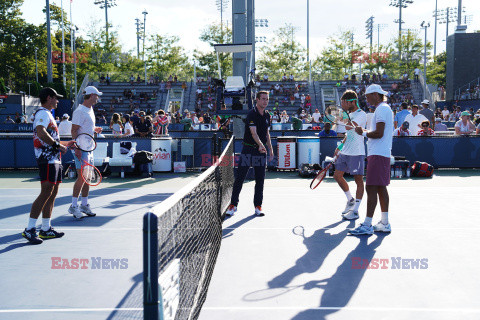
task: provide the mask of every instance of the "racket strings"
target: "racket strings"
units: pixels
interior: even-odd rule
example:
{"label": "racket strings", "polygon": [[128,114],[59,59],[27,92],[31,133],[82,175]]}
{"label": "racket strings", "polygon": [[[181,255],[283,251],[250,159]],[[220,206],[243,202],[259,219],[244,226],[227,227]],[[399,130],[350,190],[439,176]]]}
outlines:
{"label": "racket strings", "polygon": [[91,137],[89,135],[83,134],[81,134],[76,138],[75,142],[79,149],[86,151],[93,151],[95,148],[95,140]]}
{"label": "racket strings", "polygon": [[98,184],[101,178],[101,176],[100,174],[93,166],[89,165],[85,165],[82,170],[82,174],[84,181],[90,185],[94,185]]}

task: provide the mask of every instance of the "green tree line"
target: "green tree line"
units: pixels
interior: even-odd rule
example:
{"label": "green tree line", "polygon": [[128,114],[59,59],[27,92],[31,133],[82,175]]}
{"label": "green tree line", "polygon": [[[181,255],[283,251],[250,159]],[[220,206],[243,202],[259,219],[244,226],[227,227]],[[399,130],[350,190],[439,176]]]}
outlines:
{"label": "green tree line", "polygon": [[[137,56],[135,50],[125,51],[120,44],[118,32],[114,26],[109,26],[108,42],[106,33],[101,21],[91,21],[87,28],[85,37],[76,35],[75,44],[77,55],[73,55],[70,45],[73,35],[73,27],[65,11],[63,21],[61,7],[50,4],[52,49],[54,53],[54,61],[61,62],[62,24],[65,30],[65,75],[62,63],[53,63],[53,84],[47,84],[47,40],[46,23],[35,25],[23,20],[20,8],[25,0],[2,0],[0,4],[0,68],[0,91],[22,91],[36,95],[42,86],[50,85],[67,96],[73,92],[74,59],[77,67],[77,86],[79,86],[87,72],[95,80],[102,74],[109,74],[113,81],[127,81],[131,74],[143,77],[145,65],[148,75],[154,74],[165,80],[170,75],[177,75],[179,79],[192,79],[195,68],[198,77],[216,76],[218,67],[216,54],[213,49],[214,43],[232,43],[231,29],[215,24],[207,25],[202,31],[199,39],[210,46],[208,51],[195,50],[190,57],[180,44],[178,36],[165,34],[146,34],[145,49]],[[423,70],[423,43],[419,34],[408,32],[402,36],[401,43],[395,38],[385,45],[379,45],[372,55],[366,54],[370,52],[370,48],[354,41],[352,30],[341,30],[336,34],[331,36],[321,52],[311,54],[313,80],[332,79],[342,79],[345,74],[364,72],[387,72],[390,78],[398,78],[405,72],[410,72],[417,67]],[[286,24],[274,32],[274,36],[264,45],[257,45],[256,60],[258,73],[268,74],[271,80],[280,79],[283,74],[294,74],[296,79],[308,79],[308,67],[306,59],[306,48],[295,38],[298,30],[290,24]],[[445,85],[446,63],[446,53],[429,60],[427,71],[428,82],[439,85]],[[226,77],[232,74],[232,54],[219,54],[222,76]],[[429,42],[427,48],[429,54],[432,46]],[[62,86],[64,76],[66,80],[66,87]],[[38,84],[36,80],[36,70],[38,70]],[[397,51],[401,46],[401,56]]]}

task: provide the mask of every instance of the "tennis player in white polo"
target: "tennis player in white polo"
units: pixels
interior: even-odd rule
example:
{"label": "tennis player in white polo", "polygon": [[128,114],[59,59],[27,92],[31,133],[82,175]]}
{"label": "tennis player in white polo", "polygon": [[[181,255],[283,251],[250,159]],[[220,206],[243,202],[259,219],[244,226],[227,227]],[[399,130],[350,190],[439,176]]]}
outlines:
{"label": "tennis player in white polo", "polygon": [[[367,176],[366,180],[367,202],[367,215],[364,222],[355,229],[348,231],[353,235],[370,235],[375,232],[391,232],[391,227],[388,220],[388,215],[389,197],[387,187],[390,182],[390,163],[394,125],[394,118],[393,113],[389,105],[385,102],[386,98],[387,92],[382,89],[380,85],[373,84],[367,87],[365,94],[368,104],[375,107],[375,110],[371,126],[371,131],[367,131],[360,127],[356,127],[355,131],[360,135],[368,138],[367,151]],[[379,200],[382,214],[381,221],[372,228],[372,220],[377,203],[377,195]]]}

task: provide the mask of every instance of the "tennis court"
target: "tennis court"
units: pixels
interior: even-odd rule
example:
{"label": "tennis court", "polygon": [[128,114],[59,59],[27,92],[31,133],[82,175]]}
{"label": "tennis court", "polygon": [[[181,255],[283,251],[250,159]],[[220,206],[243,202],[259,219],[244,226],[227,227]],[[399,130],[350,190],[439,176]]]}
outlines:
{"label": "tennis court", "polygon": [[[268,173],[265,185],[264,209],[267,215],[260,218],[252,217],[253,181],[245,183],[240,199],[239,212],[223,223],[223,240],[205,303],[199,318],[203,320],[230,319],[373,319],[478,319],[480,315],[478,304],[480,277],[477,271],[479,259],[476,248],[480,241],[477,191],[480,184],[480,172],[475,170],[438,171],[432,179],[393,180],[390,189],[390,216],[393,232],[388,236],[350,237],[345,230],[354,224],[339,220],[346,198],[331,178],[313,191],[308,188],[309,180],[299,178],[296,173]],[[19,233],[25,226],[28,211],[39,190],[36,172],[1,172],[0,243],[0,270],[2,274],[2,289],[0,293],[0,319],[134,319],[143,317],[142,219],[145,212],[197,177],[199,174],[173,175],[156,175],[155,179],[127,180],[107,179],[91,193],[91,204],[99,215],[76,222],[67,212],[70,203],[72,182],[66,180],[61,187],[54,211],[52,225],[67,234],[64,238],[49,240],[38,246],[29,246]],[[87,269],[52,269],[53,257],[71,260],[85,258],[90,260]],[[352,261],[356,259],[388,259],[388,269],[353,268]],[[92,258],[128,260],[128,267],[106,268],[93,269]],[[428,259],[427,268],[415,268],[409,259]],[[392,257],[401,259],[394,268]],[[361,204],[361,218],[365,212],[365,203]]]}

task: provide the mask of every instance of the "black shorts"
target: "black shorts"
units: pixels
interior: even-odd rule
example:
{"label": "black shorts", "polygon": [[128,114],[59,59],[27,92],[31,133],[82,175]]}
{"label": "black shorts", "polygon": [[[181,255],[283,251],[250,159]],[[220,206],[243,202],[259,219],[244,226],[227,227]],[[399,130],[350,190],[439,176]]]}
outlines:
{"label": "black shorts", "polygon": [[62,173],[63,169],[62,164],[58,163],[53,164],[41,163],[42,164],[38,164],[41,181],[41,182],[45,182],[45,181],[49,182],[53,184],[61,183],[62,181]]}

